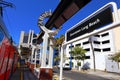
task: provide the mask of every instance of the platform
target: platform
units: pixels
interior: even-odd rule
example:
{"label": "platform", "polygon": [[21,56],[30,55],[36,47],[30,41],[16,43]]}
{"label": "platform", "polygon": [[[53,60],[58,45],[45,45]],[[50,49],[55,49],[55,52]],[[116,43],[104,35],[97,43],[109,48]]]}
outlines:
{"label": "platform", "polygon": [[15,71],[10,79],[11,80],[38,80],[38,79],[32,72],[29,68],[30,67],[24,66],[19,67],[21,68],[16,68],[16,71]]}

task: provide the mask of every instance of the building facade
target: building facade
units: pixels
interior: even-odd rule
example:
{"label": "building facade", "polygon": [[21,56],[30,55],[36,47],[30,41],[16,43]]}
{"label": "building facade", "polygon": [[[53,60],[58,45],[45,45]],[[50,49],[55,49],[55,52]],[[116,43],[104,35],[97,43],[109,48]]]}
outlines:
{"label": "building facade", "polygon": [[[119,37],[120,31],[120,25],[119,27],[106,31],[103,32],[87,38],[74,42],[72,44],[68,44],[66,47],[66,54],[67,60],[65,61],[69,62],[70,60],[71,55],[70,57],[71,45],[73,46],[71,47],[79,46],[84,48],[82,49],[85,49],[87,51],[86,56],[85,63],[83,64],[82,62],[82,66],[86,63],[89,63],[90,70],[91,69],[95,68],[94,67],[93,58],[93,54],[90,42],[91,41],[89,41],[91,37],[92,39],[92,43],[94,51],[95,57],[95,63],[96,69],[101,70],[113,72],[120,72],[120,68],[118,63],[114,61],[112,61],[109,57],[117,52],[119,52],[120,50],[120,35]],[[72,60],[72,61],[74,64],[73,68],[75,68],[76,65],[77,67],[77,63],[73,57]],[[119,16],[120,14],[120,10],[118,10]]]}
{"label": "building facade", "polygon": [[30,62],[34,63],[35,61],[35,57],[38,61],[39,59],[39,57],[40,55],[37,56],[37,53],[35,56],[36,49],[38,54],[39,52],[40,54],[40,49],[38,49],[39,45],[38,47],[39,44],[37,44],[37,39],[36,41],[37,36],[34,32],[33,30],[30,30],[28,33],[23,31],[21,31],[20,39],[19,44],[19,52],[21,56],[22,59],[31,60],[33,60]]}

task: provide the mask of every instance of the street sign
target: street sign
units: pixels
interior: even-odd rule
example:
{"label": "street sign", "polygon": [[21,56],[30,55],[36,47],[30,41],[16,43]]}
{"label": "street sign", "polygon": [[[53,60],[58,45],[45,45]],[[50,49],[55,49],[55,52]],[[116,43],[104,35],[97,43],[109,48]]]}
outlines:
{"label": "street sign", "polygon": [[38,20],[38,25],[41,26],[45,26],[44,20],[47,18],[49,18],[52,14],[52,12],[51,11],[47,11],[42,14],[40,16]]}

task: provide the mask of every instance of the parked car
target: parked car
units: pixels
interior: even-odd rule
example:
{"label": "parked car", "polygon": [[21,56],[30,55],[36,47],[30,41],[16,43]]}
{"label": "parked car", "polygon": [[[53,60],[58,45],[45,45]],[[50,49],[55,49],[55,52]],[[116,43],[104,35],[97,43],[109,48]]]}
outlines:
{"label": "parked car", "polygon": [[[70,70],[71,68],[70,69],[70,64],[68,63],[63,63],[63,69],[66,70]],[[60,63],[58,66],[58,69],[60,69]]]}

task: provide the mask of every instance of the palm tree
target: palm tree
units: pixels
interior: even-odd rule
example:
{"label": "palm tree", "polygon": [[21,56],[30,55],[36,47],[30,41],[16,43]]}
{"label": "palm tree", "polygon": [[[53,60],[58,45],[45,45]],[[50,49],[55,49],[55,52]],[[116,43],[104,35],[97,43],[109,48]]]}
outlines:
{"label": "palm tree", "polygon": [[63,42],[64,42],[65,38],[65,37],[66,36],[62,35],[58,38],[56,38],[57,43],[55,44],[59,47],[61,47]]}
{"label": "palm tree", "polygon": [[[62,35],[58,38],[56,38],[56,45],[55,49],[59,51],[57,52],[60,53],[61,48],[63,41],[64,43],[65,37],[66,36]],[[60,58],[59,53],[55,58],[55,61],[56,59],[59,63]]]}
{"label": "palm tree", "polygon": [[[59,56],[55,56],[54,58],[54,62],[57,63],[59,63],[60,59],[60,57]],[[57,64],[55,64],[55,65],[56,65]]]}
{"label": "palm tree", "polygon": [[66,36],[62,35],[58,38],[56,38],[56,48],[60,51],[62,45],[65,39],[65,37]]}
{"label": "palm tree", "polygon": [[74,55],[75,61],[76,59],[78,64],[80,60],[82,60],[84,64],[86,50],[85,51],[82,47],[76,46],[76,48],[75,46],[71,52],[71,53],[73,57]]}

